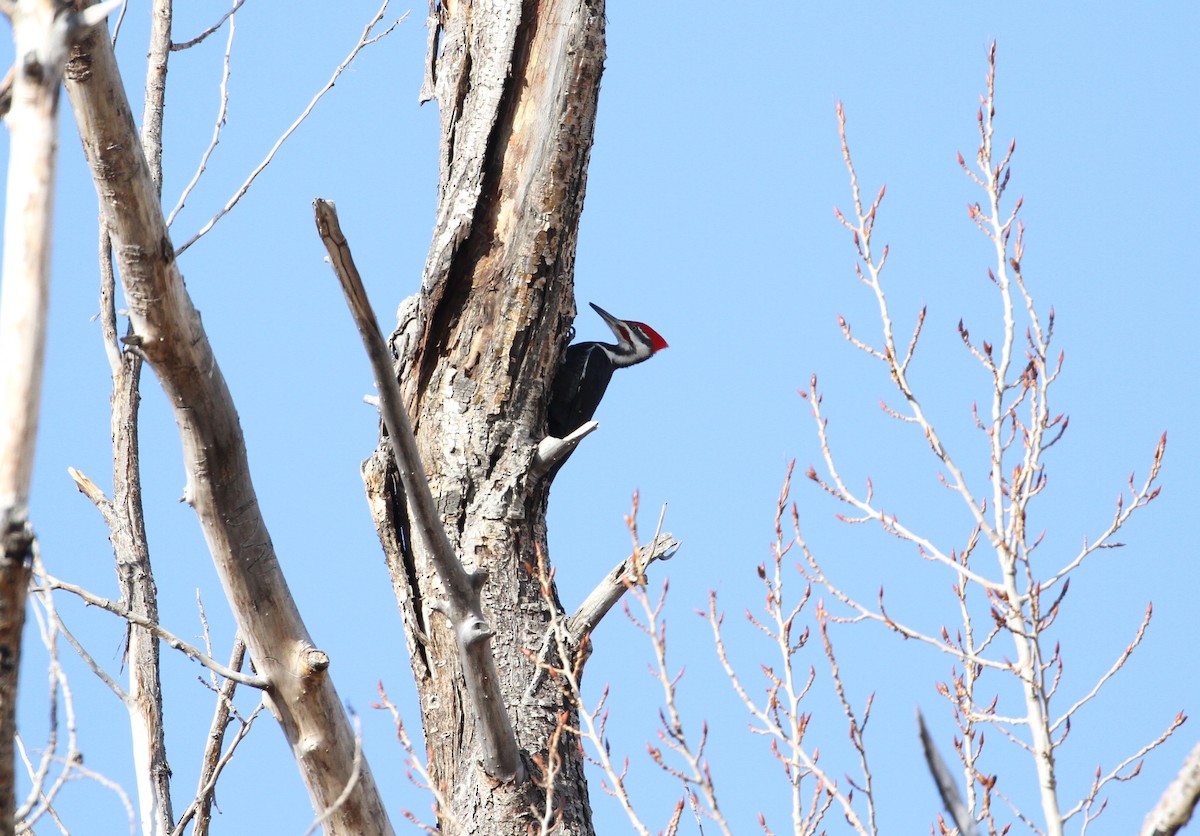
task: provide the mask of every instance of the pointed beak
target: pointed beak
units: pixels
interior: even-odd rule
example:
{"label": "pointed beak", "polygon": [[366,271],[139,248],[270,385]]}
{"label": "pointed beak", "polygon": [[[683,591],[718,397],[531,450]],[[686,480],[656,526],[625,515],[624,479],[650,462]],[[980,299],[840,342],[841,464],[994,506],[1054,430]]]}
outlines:
{"label": "pointed beak", "polygon": [[589,302],[590,307],[603,318],[614,334],[620,340],[624,339],[621,331],[622,321],[607,312],[595,304]]}

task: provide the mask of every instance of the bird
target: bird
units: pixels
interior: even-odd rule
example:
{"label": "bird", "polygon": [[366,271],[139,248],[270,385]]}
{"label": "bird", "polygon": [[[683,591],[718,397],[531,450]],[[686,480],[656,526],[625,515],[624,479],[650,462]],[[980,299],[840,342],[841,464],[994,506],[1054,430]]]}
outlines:
{"label": "bird", "polygon": [[552,383],[548,411],[548,429],[551,436],[562,438],[592,419],[615,370],[643,362],[669,345],[652,327],[640,322],[617,319],[594,303],[588,303],[604,320],[618,340],[616,345],[595,341],[581,342],[570,345]]}

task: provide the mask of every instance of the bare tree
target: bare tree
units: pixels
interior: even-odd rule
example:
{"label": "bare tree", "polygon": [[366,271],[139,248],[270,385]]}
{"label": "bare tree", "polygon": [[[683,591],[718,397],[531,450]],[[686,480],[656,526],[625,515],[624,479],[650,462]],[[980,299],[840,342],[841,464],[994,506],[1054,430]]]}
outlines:
{"label": "bare tree", "polygon": [[[604,52],[603,9],[586,4],[550,3],[533,10],[517,2],[442,4],[431,22],[426,97],[443,106],[442,201],[422,291],[410,308],[398,368],[418,445],[396,466],[401,432],[395,424],[365,472],[408,625],[436,786],[454,787],[441,820],[472,832],[523,832],[531,819],[552,824],[559,832],[591,832],[580,750],[566,733],[575,702],[524,651],[540,645],[566,658],[578,658],[591,628],[624,591],[620,566],[580,610],[563,645],[547,646],[545,625],[558,603],[545,595],[531,568],[545,545],[545,502],[554,466],[575,441],[543,443],[547,381],[558,361],[573,308],[571,271]],[[170,0],[154,3],[147,94],[139,138],[107,35],[92,32],[77,42],[66,73],[67,89],[101,201],[102,320],[114,381],[114,497],[108,498],[81,472],[74,477],[110,525],[122,579],[122,601],[110,602],[39,570],[44,589],[69,591],[126,619],[130,625],[131,689],[108,684],[129,707],[138,746],[140,817],[147,833],[178,830],[171,808],[157,669],[158,642],[166,640],[224,677],[213,732],[219,736],[229,715],[229,687],[239,682],[261,689],[291,744],[321,821],[335,833],[391,832],[371,777],[329,678],[325,655],[313,646],[280,572],[258,507],[232,400],[180,277],[160,200],[162,122],[173,19]],[[256,671],[248,675],[224,665],[160,626],[140,507],[137,467],[137,390],[141,363],[150,362],[176,410],[189,477],[185,497],[196,511]],[[118,338],[115,309],[117,276],[128,304],[129,333]],[[183,821],[205,808],[212,789],[204,780]],[[418,503],[410,477],[426,475],[433,493]],[[23,580],[5,586],[20,600]],[[253,177],[201,234],[248,189]],[[23,395],[8,403],[37,403]],[[556,763],[551,779],[539,772]]]}
{"label": "bare tree", "polygon": [[[948,655],[953,663],[949,680],[936,687],[949,704],[959,732],[953,747],[961,764],[965,800],[958,792],[921,721],[921,740],[944,803],[960,832],[1003,832],[1007,826],[995,807],[1008,806],[1012,817],[1039,833],[1060,834],[1074,817],[1083,833],[1104,808],[1106,787],[1137,775],[1142,757],[1165,741],[1186,720],[1182,713],[1165,722],[1165,731],[1110,769],[1098,769],[1085,795],[1072,801],[1061,798],[1055,757],[1079,713],[1124,666],[1143,639],[1152,613],[1148,605],[1139,627],[1102,676],[1085,686],[1071,685],[1062,647],[1049,632],[1064,603],[1072,573],[1099,551],[1120,547],[1115,535],[1159,494],[1158,480],[1166,444],[1165,432],[1155,447],[1146,476],[1137,481],[1132,475],[1109,521],[1075,553],[1059,559],[1037,550],[1045,534],[1026,528],[1026,519],[1047,485],[1047,452],[1063,438],[1069,420],[1051,406],[1064,355],[1052,348],[1055,314],[1037,305],[1023,270],[1025,250],[1019,200],[1006,202],[1015,144],[995,145],[995,47],[993,43],[978,115],[979,143],[972,166],[959,155],[959,165],[984,196],[969,207],[969,218],[990,243],[994,259],[987,274],[998,298],[999,322],[985,326],[992,338],[974,339],[961,319],[956,327],[964,347],[981,367],[986,381],[982,408],[972,403],[969,417],[987,442],[986,470],[952,453],[910,374],[926,321],[926,309],[918,311],[906,342],[896,335],[899,317],[889,301],[882,277],[889,249],[876,243],[875,227],[885,193],[882,187],[870,203],[862,198],[848,139],[844,111],[838,106],[839,132],[852,190],[853,210],[836,216],[851,235],[857,253],[856,276],[872,295],[880,315],[878,336],[861,338],[844,318],[839,321],[847,342],[886,369],[899,397],[895,404],[880,401],[886,415],[913,428],[933,457],[939,482],[969,515],[974,525],[963,533],[919,531],[889,509],[868,478],[863,491],[839,468],[832,431],[815,375],[804,393],[812,411],[823,460],[806,475],[847,509],[843,522],[876,527],[950,575],[960,623],[933,633],[915,627],[904,603],[886,605],[882,587],[875,602],[864,603],[831,573],[803,539],[797,514],[795,541],[803,553],[802,572],[843,606],[837,615],[817,613],[830,660],[837,672],[825,623],[871,623]],[[1027,753],[1038,787],[1037,805],[1004,794],[986,768],[985,729]],[[854,823],[858,832],[875,832],[870,782],[857,724],[837,684],[863,764],[869,824]],[[1022,699],[1013,704],[999,702],[1002,678],[1014,679]],[[980,482],[968,475],[983,470],[988,476]]]}
{"label": "bare tree", "polygon": [[[605,52],[604,4],[563,0],[444,0],[432,4],[423,100],[437,100],[441,118],[439,203],[423,277],[401,277],[396,286],[418,291],[404,302],[389,345],[379,330],[332,203],[316,201],[317,225],[375,371],[382,422],[379,446],[362,466],[366,491],[404,623],[427,748],[420,757],[397,717],[399,739],[437,803],[437,833],[593,834],[585,763],[595,764],[639,833],[649,833],[605,741],[603,704],[586,705],[580,690],[593,628],[627,594],[633,620],[651,641],[664,710],[653,760],[685,786],[666,831],[676,833],[686,809],[731,833],[706,756],[707,728],[693,728],[677,708],[678,677],[668,664],[662,597],[650,595],[647,569],[679,546],[664,532],[633,546],[578,607],[560,603],[546,537],[546,502],[559,464],[591,426],[562,439],[546,438],[546,402],[574,317],[573,264]],[[139,134],[106,30],[88,30],[109,7],[74,11],[44,0],[8,5],[22,57],[11,92],[14,158],[33,177],[10,177],[10,202],[30,209],[6,234],[0,350],[6,359],[0,413],[0,663],[0,818],[6,832],[14,816],[13,703],[29,567],[37,551],[26,516],[44,328],[55,108],[61,70],[100,202],[101,317],[113,382],[114,492],[109,498],[85,474],[72,475],[112,530],[122,599],[109,601],[36,566],[39,620],[51,658],[51,704],[72,705],[55,653],[62,637],[128,707],[136,761],[138,821],[144,833],[207,832],[215,784],[258,712],[242,716],[232,704],[237,687],[256,689],[285,734],[314,808],[314,826],[345,835],[393,832],[357,729],[338,698],[326,655],[314,644],[285,579],[259,507],[232,398],[175,260],[228,213],[361,48],[380,38],[386,2],[343,64],[232,198],[197,235],[177,246],[161,203],[163,115],[173,42],[171,0],[154,0],[142,130]],[[981,768],[982,724],[1000,728],[1032,756],[1045,832],[1058,833],[1072,815],[1091,822],[1106,784],[1129,778],[1136,760],[1178,726],[1096,781],[1090,794],[1063,811],[1056,790],[1054,754],[1075,714],[1125,662],[1145,627],[1095,687],[1052,715],[1062,661],[1042,637],[1063,603],[1068,575],[1154,497],[1165,437],[1144,480],[1118,508],[1111,525],[1068,563],[1042,575],[1024,526],[1025,510],[1044,486],[1042,456],[1067,426],[1047,405],[1060,365],[1049,352],[1054,316],[1042,317],[1021,276],[1022,241],[1014,210],[1001,212],[1009,156],[993,160],[990,74],[975,179],[988,198],[971,215],[994,245],[1003,324],[997,345],[962,340],[990,377],[991,413],[975,417],[991,448],[985,501],[947,451],[906,375],[925,319],[922,311],[906,349],[896,342],[872,235],[880,200],[862,202],[842,125],[856,208],[842,222],[853,232],[863,281],[879,303],[883,333],[877,346],[845,330],[846,339],[887,368],[904,402],[889,414],[917,427],[976,523],[961,551],[945,550],[849,488],[837,469],[815,378],[808,394],[825,455],[823,474],[808,473],[827,493],[856,509],[850,522],[874,523],[954,574],[963,628],[928,636],[842,590],[799,536],[786,542],[787,492],[779,500],[774,565],[759,570],[767,592],[765,615],[754,620],[781,656],[781,667],[768,669],[765,703],[754,699],[724,648],[715,597],[706,612],[724,669],[791,781],[793,830],[814,834],[834,809],[858,832],[878,831],[865,733],[872,702],[855,702],[842,685],[831,624],[871,621],[948,653],[959,667],[943,690],[960,725],[965,798],[955,802],[952,779],[938,781],[960,829],[1002,830],[991,807],[996,787]],[[174,411],[187,470],[186,500],[195,511],[240,631],[226,664],[167,629],[160,620],[141,510],[137,423],[140,371],[149,362]],[[810,638],[799,619],[811,597],[784,595],[785,557],[795,545],[804,557],[804,573],[844,606],[837,615],[818,605],[814,618],[857,759],[856,778],[840,781],[803,740],[809,720],[800,707],[813,679],[792,663]],[[198,788],[177,818],[166,755],[158,656],[163,642],[207,667],[216,704]],[[129,686],[110,678],[56,618],[52,594],[60,590],[116,615],[128,623]],[[73,738],[59,780],[26,758],[35,790],[17,812],[24,827],[53,812],[54,796],[78,764]],[[1024,713],[1006,717],[979,695],[984,673],[1017,678]],[[999,635],[1011,641],[1018,661],[1001,661],[991,651]],[[118,336],[117,280],[128,305],[128,332]],[[998,560],[992,575],[974,555],[984,543]],[[201,38],[233,23],[238,4]],[[220,134],[223,108],[197,178]],[[1019,315],[1027,318],[1027,344],[1020,345]]]}
{"label": "bare tree", "polygon": [[[932,632],[917,627],[931,600],[886,601],[883,587],[869,603],[855,596],[853,579],[828,567],[804,537],[800,520],[810,511],[791,499],[791,468],[779,498],[771,560],[756,569],[765,591],[763,607],[745,616],[766,641],[750,675],[727,649],[723,618],[713,593],[706,613],[722,667],[751,720],[749,732],[766,740],[789,783],[791,832],[821,834],[839,816],[855,834],[887,832],[876,805],[875,787],[890,777],[871,772],[867,731],[876,694],[853,696],[841,671],[871,664],[864,658],[839,659],[833,638],[838,630],[883,629],[950,657],[950,678],[936,684],[958,730],[950,746],[960,763],[958,773],[948,767],[920,714],[910,746],[922,748],[949,821],[939,816],[932,832],[1006,834],[1015,823],[1043,834],[1086,833],[1105,809],[1109,789],[1138,775],[1144,757],[1167,740],[1185,721],[1183,713],[1163,719],[1164,731],[1106,768],[1097,766],[1080,798],[1063,799],[1057,754],[1082,711],[1125,666],[1146,635],[1150,606],[1126,646],[1114,649],[1111,665],[1094,681],[1078,684],[1066,660],[1070,652],[1049,631],[1065,604],[1071,574],[1099,551],[1121,547],[1116,534],[1156,497],[1167,436],[1156,444],[1145,477],[1130,480],[1111,517],[1078,551],[1058,560],[1038,550],[1043,535],[1026,529],[1026,520],[1047,485],[1048,450],[1063,438],[1068,419],[1050,407],[1064,356],[1052,350],[1054,311],[1043,314],[1026,281],[1019,199],[1009,208],[1004,200],[1015,142],[998,154],[995,148],[994,44],[978,117],[979,142],[974,165],[958,162],[985,198],[970,206],[969,217],[986,238],[994,256],[988,278],[999,299],[999,321],[978,328],[996,336],[976,341],[961,321],[956,328],[966,351],[983,368],[987,410],[965,403],[962,411],[986,440],[986,469],[951,453],[910,373],[926,323],[926,310],[917,311],[907,342],[896,338],[897,316],[881,278],[889,250],[874,237],[885,189],[869,202],[862,199],[840,104],[838,124],[854,209],[836,217],[851,232],[858,259],[855,277],[870,292],[879,312],[878,336],[867,339],[840,320],[846,342],[886,369],[900,399],[895,405],[880,401],[885,414],[911,428],[933,457],[938,483],[971,515],[968,530],[917,531],[876,492],[869,477],[863,491],[839,465],[832,422],[814,376],[803,395],[811,408],[822,458],[806,477],[850,511],[838,516],[845,524],[878,530],[950,576],[950,607],[962,620]],[[677,691],[687,685],[668,667],[663,595],[653,600],[635,583],[632,620],[649,638],[655,675],[663,687],[660,746],[651,747],[652,760],[684,786],[666,833],[677,832],[685,805],[726,833],[733,831],[717,800],[717,789],[705,755],[707,731],[691,735],[677,708]],[[604,738],[603,698],[598,709],[581,711],[581,735],[637,833],[649,833],[626,791],[628,772]],[[1143,827],[1144,834],[1173,833],[1189,819],[1198,792],[1194,753]],[[1028,772],[1036,777],[1034,798],[1024,798],[999,786],[992,751],[1006,743],[1028,756]],[[843,717],[816,715],[808,706],[817,682],[830,686]],[[840,752],[818,745],[810,731],[845,724],[850,749]],[[818,679],[816,664],[804,658],[817,637],[828,675]],[[574,687],[574,671],[562,668],[556,675]],[[778,825],[759,815],[764,833]]]}

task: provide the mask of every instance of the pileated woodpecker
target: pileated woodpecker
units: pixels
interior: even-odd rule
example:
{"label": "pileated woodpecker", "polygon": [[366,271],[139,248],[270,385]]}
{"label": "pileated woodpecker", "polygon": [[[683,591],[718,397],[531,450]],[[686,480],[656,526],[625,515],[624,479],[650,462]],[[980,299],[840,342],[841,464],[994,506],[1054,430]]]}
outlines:
{"label": "pileated woodpecker", "polygon": [[569,346],[553,382],[548,410],[548,428],[551,436],[562,438],[591,419],[601,400],[615,370],[642,362],[669,345],[660,335],[644,323],[617,319],[593,303],[588,303],[603,318],[619,341],[616,345],[599,342],[581,342]]}

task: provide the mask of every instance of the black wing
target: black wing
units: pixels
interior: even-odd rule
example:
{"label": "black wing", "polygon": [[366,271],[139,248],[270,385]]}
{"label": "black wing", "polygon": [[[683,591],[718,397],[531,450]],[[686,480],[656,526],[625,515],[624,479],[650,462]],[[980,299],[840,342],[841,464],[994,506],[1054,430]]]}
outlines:
{"label": "black wing", "polygon": [[598,343],[588,342],[569,346],[562,364],[553,382],[548,410],[548,428],[550,435],[560,438],[564,437],[592,418],[603,396],[614,371],[614,367],[608,355]]}

